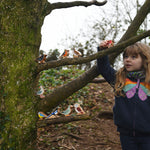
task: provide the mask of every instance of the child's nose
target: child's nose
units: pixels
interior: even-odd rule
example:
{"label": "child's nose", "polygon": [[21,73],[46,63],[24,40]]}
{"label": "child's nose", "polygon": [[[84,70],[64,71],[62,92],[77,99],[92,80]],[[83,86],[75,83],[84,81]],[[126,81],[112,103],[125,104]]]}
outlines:
{"label": "child's nose", "polygon": [[131,57],[127,57],[126,60],[126,61],[130,61],[131,59]]}

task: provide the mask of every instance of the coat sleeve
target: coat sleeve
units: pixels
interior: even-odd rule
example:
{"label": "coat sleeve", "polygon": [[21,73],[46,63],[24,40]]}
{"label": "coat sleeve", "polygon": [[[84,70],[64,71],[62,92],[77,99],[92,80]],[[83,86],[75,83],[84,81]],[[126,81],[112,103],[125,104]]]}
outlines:
{"label": "coat sleeve", "polygon": [[[116,70],[113,69],[110,65],[109,61],[108,56],[103,56],[105,57],[98,58],[97,61],[97,67],[99,74],[101,74],[108,83],[113,87],[114,87],[116,75],[114,74],[116,74]],[[98,46],[98,51],[100,51],[100,49]]]}

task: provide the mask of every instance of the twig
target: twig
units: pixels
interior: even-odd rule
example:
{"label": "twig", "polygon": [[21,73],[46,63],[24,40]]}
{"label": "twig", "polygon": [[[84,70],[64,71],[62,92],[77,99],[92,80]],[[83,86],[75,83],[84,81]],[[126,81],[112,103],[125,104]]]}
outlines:
{"label": "twig", "polygon": [[109,119],[113,119],[113,112],[109,111],[102,111],[96,116],[99,118]]}
{"label": "twig", "polygon": [[49,125],[54,124],[67,123],[75,121],[84,120],[88,120],[92,118],[88,115],[79,115],[77,116],[71,116],[61,117],[49,119],[41,120],[38,121],[37,126],[40,127],[48,126]]}
{"label": "twig", "polygon": [[76,135],[71,133],[64,132],[61,134],[64,134],[72,137],[73,138],[77,139],[78,140],[82,140],[84,139]]}
{"label": "twig", "polygon": [[107,143],[99,142],[95,143],[91,143],[81,142],[81,144],[90,146],[101,145],[109,145]]}
{"label": "twig", "polygon": [[[43,120],[39,120],[37,124],[38,129],[39,128],[47,126],[53,124],[67,123],[75,121],[88,120],[93,119],[91,118],[95,118],[94,117],[87,115],[79,115],[77,116],[70,116],[62,117],[47,119]],[[109,119],[113,119],[113,112],[109,111],[101,111],[96,117],[100,118]]]}

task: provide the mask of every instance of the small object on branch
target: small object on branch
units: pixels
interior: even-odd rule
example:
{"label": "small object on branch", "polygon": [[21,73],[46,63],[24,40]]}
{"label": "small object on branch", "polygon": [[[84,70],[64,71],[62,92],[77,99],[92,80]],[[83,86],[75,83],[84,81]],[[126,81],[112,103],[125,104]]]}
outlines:
{"label": "small object on branch", "polygon": [[74,50],[73,53],[73,58],[77,58],[82,56],[82,53],[80,51]]}
{"label": "small object on branch", "polygon": [[38,112],[38,114],[39,118],[43,120],[44,119],[56,118],[57,116],[58,113],[59,115],[59,107],[58,107],[54,110],[56,111],[54,111],[48,115],[46,115],[46,114],[42,112]]}
{"label": "small object on branch", "polygon": [[110,40],[106,40],[101,42],[99,47],[102,49],[104,49],[109,48],[114,46],[114,41]]}
{"label": "small object on branch", "polygon": [[47,115],[46,114],[42,112],[38,112],[38,116],[40,120],[44,120],[42,119],[47,118]]}
{"label": "small object on branch", "polygon": [[59,111],[57,108],[56,110],[47,116],[46,119],[54,118],[58,116],[56,115],[60,112]]}
{"label": "small object on branch", "polygon": [[38,90],[37,95],[40,95],[44,93],[44,89],[43,86],[39,86],[39,92]]}
{"label": "small object on branch", "polygon": [[44,54],[42,54],[35,60],[40,64],[47,63],[45,62],[46,60],[46,56],[48,55]]}
{"label": "small object on branch", "polygon": [[45,98],[44,91],[44,90],[43,86],[40,86],[39,88],[39,92],[38,90],[37,95],[41,96],[39,97],[41,98]]}
{"label": "small object on branch", "polygon": [[58,58],[61,59],[68,58],[69,54],[69,50],[65,50],[61,56]]}
{"label": "small object on branch", "polygon": [[73,105],[69,105],[67,109],[61,112],[60,113],[66,116],[70,116],[73,111]]}
{"label": "small object on branch", "polygon": [[74,106],[75,110],[77,113],[77,115],[81,115],[85,114],[84,110],[83,109],[80,105],[81,104],[75,103]]}

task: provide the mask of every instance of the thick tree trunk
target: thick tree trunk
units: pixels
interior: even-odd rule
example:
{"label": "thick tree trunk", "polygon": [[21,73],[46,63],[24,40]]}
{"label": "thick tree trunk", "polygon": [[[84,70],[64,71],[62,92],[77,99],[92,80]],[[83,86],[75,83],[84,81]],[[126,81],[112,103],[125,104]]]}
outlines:
{"label": "thick tree trunk", "polygon": [[34,74],[36,67],[35,59],[38,54],[40,42],[40,29],[42,25],[42,19],[40,13],[41,1],[17,0],[6,0],[2,0],[0,3],[0,40],[0,54],[2,58],[0,66],[1,71],[0,75],[1,83],[0,116],[0,149],[9,150],[7,149],[18,150],[24,150],[35,149],[36,144],[34,143],[36,139],[36,132],[37,112],[36,108],[37,102],[34,91],[35,83],[35,78]]}
{"label": "thick tree trunk", "polygon": [[87,2],[63,3],[55,3],[51,4],[46,0],[1,0],[0,5],[0,64],[0,82],[1,80],[0,89],[0,149],[6,150],[10,149],[15,150],[24,150],[37,149],[35,144],[36,136],[37,110],[38,101],[36,98],[34,90],[36,86],[36,72],[37,67],[35,61],[34,61],[38,54],[40,42],[40,31],[43,21],[44,17],[48,14],[54,9],[65,8],[71,7],[77,5],[89,6],[93,4],[99,6],[105,5],[106,1],[100,3],[95,1]]}

